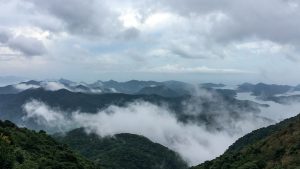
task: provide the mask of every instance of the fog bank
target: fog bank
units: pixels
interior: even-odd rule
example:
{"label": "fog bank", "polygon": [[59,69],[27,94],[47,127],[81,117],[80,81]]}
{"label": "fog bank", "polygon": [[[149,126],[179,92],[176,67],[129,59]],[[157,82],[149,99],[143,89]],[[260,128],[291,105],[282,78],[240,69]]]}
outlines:
{"label": "fog bank", "polygon": [[109,136],[120,133],[129,133],[142,135],[153,141],[161,144],[177,152],[191,165],[195,165],[214,158],[220,155],[237,139],[247,133],[257,128],[268,125],[268,123],[262,118],[258,117],[253,114],[248,114],[236,121],[228,123],[228,119],[223,119],[225,116],[217,116],[217,121],[225,128],[218,130],[208,131],[205,125],[193,123],[183,123],[178,121],[174,114],[166,107],[158,106],[148,102],[133,102],[124,107],[120,107],[112,105],[105,109],[93,114],[77,111],[65,113],[58,108],[52,108],[42,102],[36,100],[32,100],[23,105],[24,113],[24,120],[32,119],[40,125],[44,125],[50,128],[54,128],[60,131],[65,131],[79,127],[84,127],[87,133],[93,132],[102,137]]}

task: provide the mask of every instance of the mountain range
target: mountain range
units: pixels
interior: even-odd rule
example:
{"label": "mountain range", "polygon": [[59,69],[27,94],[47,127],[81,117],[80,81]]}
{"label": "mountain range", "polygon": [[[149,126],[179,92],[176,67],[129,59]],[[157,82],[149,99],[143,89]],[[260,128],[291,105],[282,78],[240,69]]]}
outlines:
{"label": "mountain range", "polygon": [[[69,120],[74,114],[97,115],[105,114],[109,116],[113,114],[112,108],[129,108],[131,104],[145,102],[164,109],[157,110],[168,110],[170,117],[174,117],[179,126],[189,127],[196,126],[208,132],[217,134],[226,131],[229,135],[237,132],[238,126],[250,117],[255,119],[264,120],[266,124],[273,123],[272,119],[260,115],[262,109],[270,105],[244,99],[239,101],[237,95],[247,93],[261,100],[287,105],[293,102],[300,102],[299,86],[280,85],[259,83],[255,84],[246,83],[239,85],[235,88],[230,88],[223,84],[205,83],[193,84],[177,81],[168,81],[164,82],[131,80],[127,82],[107,81],[97,81],[93,83],[75,82],[65,79],[54,80],[37,81],[32,80],[0,87],[0,120],[0,150],[0,168],[83,168],[124,169],[187,169],[188,165],[178,153],[141,135],[129,133],[118,133],[114,135],[100,136],[94,132],[73,124],[62,130],[54,125],[50,126],[43,123],[48,120]],[[248,169],[295,168],[299,167],[299,127],[299,115],[295,117],[274,125],[256,130],[242,137],[232,144],[224,154],[211,161],[207,161],[191,169],[209,169],[228,168]],[[186,141],[170,135],[165,137],[172,141],[181,142]],[[199,138],[202,145],[210,144]],[[38,107],[27,108],[31,104]],[[33,111],[36,116],[29,116]]]}
{"label": "mountain range", "polygon": [[[38,81],[32,80],[15,84],[0,87],[0,94],[12,94],[21,92],[30,89],[42,88],[46,90],[53,91],[64,89],[74,92],[86,93],[90,94],[111,93],[137,94],[143,93],[150,94],[156,94],[164,96],[176,96],[180,95],[189,94],[192,89],[193,89],[193,85],[187,83],[176,81],[154,82],[156,81],[141,81],[133,80],[125,82],[119,82],[111,80],[109,81],[97,81],[93,83],[88,84],[83,82],[78,83],[65,79],[60,79],[58,80],[54,80]],[[161,87],[165,87],[164,93],[154,91],[151,87],[157,88]],[[176,90],[176,94],[173,93],[174,90]]]}
{"label": "mountain range", "polygon": [[[222,125],[219,124],[216,119],[220,114],[220,110],[228,112],[231,118],[235,118],[237,119],[241,116],[240,112],[249,113],[259,113],[259,107],[268,106],[245,100],[238,100],[234,97],[235,93],[233,91],[224,89],[209,89],[209,97],[202,95],[197,96],[187,95],[176,97],[165,97],[158,95],[153,95],[143,94],[135,95],[119,93],[91,94],[70,91],[65,89],[61,89],[56,91],[49,91],[42,88],[38,88],[34,89],[28,89],[22,92],[14,94],[0,94],[0,112],[1,110],[0,119],[10,120],[19,125],[25,126],[34,129],[51,131],[50,129],[37,123],[34,118],[24,121],[24,105],[33,100],[37,100],[51,107],[54,107],[61,110],[66,116],[70,115],[72,112],[80,110],[81,112],[94,114],[103,109],[107,108],[112,105],[124,107],[131,103],[145,101],[160,106],[166,106],[177,117],[179,121],[186,122],[195,122],[201,124],[205,124],[209,127],[218,128],[222,128]],[[195,113],[191,114],[187,113],[187,111],[192,111]]]}
{"label": "mountain range", "polygon": [[237,92],[250,92],[255,96],[272,96],[289,92],[293,92],[300,91],[300,85],[295,86],[285,85],[268,84],[260,83],[254,84],[248,83],[244,83],[240,85],[239,85],[237,89]]}

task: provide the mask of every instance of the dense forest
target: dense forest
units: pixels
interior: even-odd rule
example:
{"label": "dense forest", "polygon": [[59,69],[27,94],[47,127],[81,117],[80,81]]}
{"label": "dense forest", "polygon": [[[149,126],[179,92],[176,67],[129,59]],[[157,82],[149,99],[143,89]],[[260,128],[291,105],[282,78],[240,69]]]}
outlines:
{"label": "dense forest", "polygon": [[188,168],[186,163],[181,159],[181,157],[171,150],[159,144],[151,142],[150,140],[142,136],[138,135],[124,133],[122,134],[118,134],[112,137],[108,136],[102,138],[95,134],[86,134],[83,128],[79,128],[71,131],[65,135],[56,138],[61,142],[67,144],[72,148],[76,150],[89,159],[95,162],[98,167],[105,169],[156,169],[160,168],[167,169],[184,169]]}
{"label": "dense forest", "polygon": [[36,132],[29,130],[25,128],[20,128],[15,125],[9,121],[0,121],[0,168],[3,169],[72,169],[93,169],[95,168],[94,164],[77,153],[76,153],[70,149],[65,145],[59,143],[49,136],[43,131]]}
{"label": "dense forest", "polygon": [[[36,132],[25,128],[20,128],[11,122],[9,121],[0,121],[0,168],[3,169],[97,169],[156,169],[160,168],[167,169],[184,169],[188,168],[186,163],[181,158],[178,154],[167,148],[159,144],[151,142],[150,140],[142,136],[130,134],[119,134],[112,137],[107,137],[101,138],[94,134],[86,134],[82,128],[76,129],[69,132],[65,135],[55,135],[54,138],[48,135],[43,131]],[[68,146],[69,145],[74,150],[71,150]]]}
{"label": "dense forest", "polygon": [[286,120],[275,125],[270,126],[265,128],[259,129],[248,134],[241,138],[228,149],[224,154],[217,158],[211,161],[207,161],[201,165],[191,168],[194,169],[298,169],[300,166],[300,115]]}

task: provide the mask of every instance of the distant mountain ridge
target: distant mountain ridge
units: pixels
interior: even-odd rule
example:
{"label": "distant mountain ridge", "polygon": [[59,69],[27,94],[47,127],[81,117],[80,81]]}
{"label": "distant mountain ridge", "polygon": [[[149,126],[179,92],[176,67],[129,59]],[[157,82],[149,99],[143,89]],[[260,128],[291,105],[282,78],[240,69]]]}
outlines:
{"label": "distant mountain ridge", "polygon": [[[38,81],[33,80],[12,85],[0,87],[0,119],[9,120],[21,126],[36,130],[44,130],[50,133],[58,132],[58,128],[41,124],[36,116],[25,118],[29,111],[24,108],[26,104],[38,103],[35,109],[41,110],[37,113],[50,112],[59,113],[59,117],[66,121],[76,113],[85,114],[105,113],[109,114],[110,106],[116,107],[121,110],[128,107],[134,103],[147,103],[162,108],[172,115],[180,124],[185,125],[190,123],[203,126],[210,131],[221,131],[228,128],[240,119],[249,117],[247,113],[259,117],[260,108],[269,106],[246,100],[238,100],[236,96],[242,92],[247,92],[262,99],[282,104],[292,101],[300,101],[300,95],[287,95],[292,91],[298,91],[297,86],[266,84],[262,83],[254,84],[247,83],[240,85],[238,89],[227,89],[223,84],[205,83],[193,85],[188,83],[177,81],[169,81],[163,82],[131,80],[127,82],[107,81],[96,81],[95,83],[73,82],[66,79]],[[154,143],[144,137],[126,133],[118,134],[113,137],[102,138],[94,134],[88,135],[81,129],[73,129],[81,126],[71,122],[73,126],[66,130],[59,130],[67,132],[65,136],[57,136],[59,141],[68,144],[93,162],[88,161],[83,157],[72,154],[70,159],[77,159],[77,164],[69,164],[75,166],[83,161],[84,165],[92,166],[95,161],[101,169],[118,169],[122,166],[132,169],[145,169],[170,168],[186,168],[186,164],[173,152],[162,146]],[[221,156],[213,161],[206,162],[192,169],[217,169],[221,168],[234,169],[286,169],[298,167],[299,146],[297,142],[300,142],[298,124],[299,118],[293,118],[275,125],[255,131],[239,139]],[[267,118],[260,118],[266,121],[271,120]]]}
{"label": "distant mountain ridge", "polygon": [[248,83],[244,83],[240,85],[239,85],[237,89],[237,92],[250,92],[255,96],[260,96],[264,97],[276,95],[294,91],[300,91],[299,85],[297,86],[282,85],[270,84],[260,83],[254,84]]}
{"label": "distant mountain ridge", "polygon": [[[57,90],[64,89],[68,90],[72,92],[78,92],[90,94],[114,93],[137,94],[155,94],[167,97],[173,97],[185,95],[193,93],[195,86],[184,82],[176,81],[167,81],[163,82],[149,81],[144,81],[132,80],[125,82],[118,82],[113,80],[105,81],[101,81],[99,80],[95,82],[90,84],[82,82],[78,83],[65,79],[60,79],[58,80],[54,80],[38,81],[32,80],[15,84],[0,87],[0,94],[13,94],[21,92],[28,89],[43,88],[46,90],[54,91]],[[156,87],[160,85],[161,92],[149,89],[152,87]],[[215,86],[219,84],[209,84]]]}
{"label": "distant mountain ridge", "polygon": [[[216,89],[226,89],[226,85],[221,83],[207,83],[191,84],[183,82],[177,81],[166,81],[162,82],[150,81],[146,81],[132,80],[124,82],[120,82],[112,80],[107,81],[103,81],[99,80],[93,83],[89,83],[81,82],[77,83],[66,79],[61,79],[57,80],[52,80],[38,81],[32,80],[15,84],[0,87],[0,94],[13,94],[21,92],[28,89],[41,88],[53,91],[61,89],[65,89],[74,92],[78,92],[90,94],[116,93],[133,94],[156,94],[161,96],[170,97],[174,97],[186,95],[195,93],[195,88]],[[300,91],[300,85],[295,86],[285,85],[270,84],[260,83],[255,84],[247,83],[239,84],[236,89],[230,89],[232,90],[236,90],[236,92],[248,92],[252,93],[252,95],[260,97],[266,97],[273,96],[290,92]],[[153,86],[157,88],[157,90],[153,90]]]}
{"label": "distant mountain ridge", "polygon": [[[164,82],[147,81],[143,81],[133,80],[125,82],[118,82],[113,80],[107,81],[97,81],[90,84],[82,82],[78,83],[65,79],[61,79],[57,80],[53,80],[39,81],[32,80],[15,84],[0,87],[0,94],[13,94],[21,92],[28,89],[43,88],[46,90],[54,91],[56,90],[65,89],[74,92],[78,92],[91,94],[112,93],[138,94],[142,89],[155,86],[163,86],[172,90],[178,90],[179,95],[187,94],[190,90],[192,88],[191,85],[183,82],[168,81]],[[147,93],[150,94],[156,94],[154,93]]]}

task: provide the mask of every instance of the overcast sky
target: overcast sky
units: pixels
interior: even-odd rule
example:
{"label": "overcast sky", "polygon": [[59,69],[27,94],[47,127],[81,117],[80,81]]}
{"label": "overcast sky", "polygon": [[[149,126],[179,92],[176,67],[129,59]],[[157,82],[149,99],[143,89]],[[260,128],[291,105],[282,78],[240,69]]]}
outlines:
{"label": "overcast sky", "polygon": [[78,81],[88,81],[113,79],[122,81],[131,79],[152,80],[180,80],[194,82],[219,82],[232,83],[261,81],[271,83],[299,84],[300,62],[299,54],[300,44],[300,5],[298,0],[147,0],[15,0],[0,0],[0,76],[18,76],[38,79],[55,78],[62,77]]}

